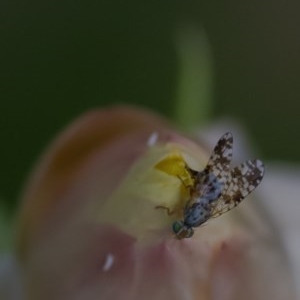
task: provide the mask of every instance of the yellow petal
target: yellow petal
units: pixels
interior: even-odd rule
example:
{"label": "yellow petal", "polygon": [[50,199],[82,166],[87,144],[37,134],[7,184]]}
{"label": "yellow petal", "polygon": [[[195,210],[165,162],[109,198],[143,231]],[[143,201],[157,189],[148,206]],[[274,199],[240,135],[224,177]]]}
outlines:
{"label": "yellow petal", "polygon": [[[100,222],[107,223],[118,227],[139,240],[143,240],[151,238],[155,238],[159,239],[166,236],[172,237],[171,225],[173,221],[179,218],[183,219],[183,210],[190,194],[186,187],[192,184],[193,180],[188,172],[186,168],[186,161],[184,157],[188,157],[190,161],[196,160],[182,145],[170,142],[158,144],[149,148],[133,165],[122,182],[105,203],[97,207],[93,207],[92,211],[96,213],[96,219]],[[157,208],[159,205],[169,209],[172,215],[168,215],[167,210]],[[199,147],[198,151],[202,151]]]}

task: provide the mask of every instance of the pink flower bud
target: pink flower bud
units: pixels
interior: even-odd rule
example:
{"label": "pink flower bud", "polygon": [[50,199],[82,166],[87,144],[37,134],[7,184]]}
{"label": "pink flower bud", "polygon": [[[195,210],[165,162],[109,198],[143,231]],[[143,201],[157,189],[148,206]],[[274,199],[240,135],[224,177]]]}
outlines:
{"label": "pink flower bud", "polygon": [[[52,145],[41,159],[33,173],[24,192],[22,205],[19,216],[18,255],[23,271],[24,291],[27,299],[74,299],[78,300],[119,299],[125,300],[146,299],[198,299],[230,300],[239,299],[292,299],[293,295],[288,273],[272,231],[265,219],[254,213],[251,203],[235,210],[196,229],[193,238],[177,240],[172,232],[172,222],[181,218],[188,194],[185,185],[191,184],[193,180],[185,168],[186,164],[196,170],[202,170],[210,155],[206,148],[181,136],[166,121],[151,113],[133,108],[117,107],[86,114],[69,127]],[[157,209],[157,205],[167,207],[174,213],[168,216],[166,209]]]}

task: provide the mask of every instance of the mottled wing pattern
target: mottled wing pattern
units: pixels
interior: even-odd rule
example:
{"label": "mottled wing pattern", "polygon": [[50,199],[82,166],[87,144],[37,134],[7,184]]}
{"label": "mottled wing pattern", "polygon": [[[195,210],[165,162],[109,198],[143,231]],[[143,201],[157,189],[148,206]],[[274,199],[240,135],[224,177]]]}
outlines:
{"label": "mottled wing pattern", "polygon": [[[218,179],[220,183],[225,183],[230,169],[230,163],[232,158],[233,140],[232,134],[229,132],[226,133],[220,138],[211,154],[211,155],[205,168],[203,171],[195,171],[187,167],[192,176],[196,178],[198,177],[197,181],[200,183],[209,174],[213,174]],[[202,191],[198,191],[200,195]]]}
{"label": "mottled wing pattern", "polygon": [[215,147],[211,155],[205,168],[204,172],[211,172],[217,177],[222,177],[222,178],[226,177],[229,171],[230,167],[230,163],[232,158],[233,146],[233,139],[232,134],[228,132],[221,137]]}
{"label": "mottled wing pattern", "polygon": [[227,180],[222,193],[218,201],[214,204],[212,204],[211,217],[216,217],[230,210],[236,206],[258,186],[262,179],[264,174],[264,167],[263,163],[259,160],[249,160],[232,169],[227,176]]}
{"label": "mottled wing pattern", "polygon": [[232,157],[233,139],[232,134],[228,132],[221,137],[213,150],[206,166],[202,171],[198,172],[187,168],[192,176],[195,180],[194,186],[191,188],[190,192],[193,200],[189,202],[189,205],[195,201],[196,203],[202,196],[206,197],[208,201],[218,198],[222,191],[226,183],[230,168],[230,164]]}

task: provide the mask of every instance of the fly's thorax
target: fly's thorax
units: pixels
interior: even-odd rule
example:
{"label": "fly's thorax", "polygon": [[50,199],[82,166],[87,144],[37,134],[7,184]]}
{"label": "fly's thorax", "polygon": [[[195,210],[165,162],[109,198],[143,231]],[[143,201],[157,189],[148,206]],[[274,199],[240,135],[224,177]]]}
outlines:
{"label": "fly's thorax", "polygon": [[206,203],[207,199],[203,197],[203,201],[200,200],[200,202],[194,203],[189,207],[186,208],[184,214],[184,224],[187,226],[194,227],[198,227],[209,219],[211,208],[210,210],[210,205]]}
{"label": "fly's thorax", "polygon": [[185,209],[184,216],[184,223],[188,226],[194,227],[198,227],[209,219],[211,212],[212,208],[212,204],[218,200],[223,190],[224,186],[224,182],[219,178],[212,172],[202,171],[198,175],[195,182],[195,187],[193,188],[191,198],[187,205]]}
{"label": "fly's thorax", "polygon": [[224,187],[224,182],[221,181],[213,172],[205,174],[204,172],[200,172],[202,173],[197,177],[193,191],[192,196],[194,198],[192,202],[200,202],[200,198],[204,203],[206,199],[207,203],[210,203],[216,200],[220,197]]}

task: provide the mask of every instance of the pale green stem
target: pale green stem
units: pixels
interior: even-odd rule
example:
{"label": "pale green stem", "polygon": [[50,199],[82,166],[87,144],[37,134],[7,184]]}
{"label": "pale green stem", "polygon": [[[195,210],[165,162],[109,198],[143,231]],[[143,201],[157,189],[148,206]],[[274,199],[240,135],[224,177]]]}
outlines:
{"label": "pale green stem", "polygon": [[177,123],[185,129],[190,129],[197,125],[205,123],[211,118],[212,110],[213,70],[213,63],[211,49],[204,30],[200,30],[195,27],[190,27],[188,28],[181,29],[176,38],[178,58],[178,83],[177,98],[174,107],[174,116]]}

